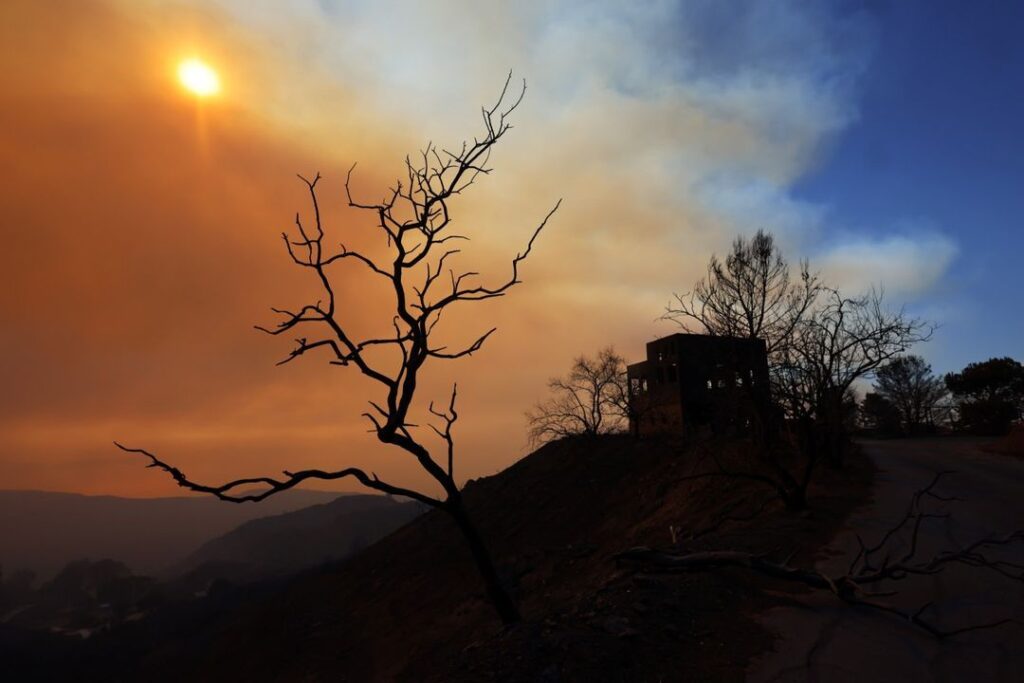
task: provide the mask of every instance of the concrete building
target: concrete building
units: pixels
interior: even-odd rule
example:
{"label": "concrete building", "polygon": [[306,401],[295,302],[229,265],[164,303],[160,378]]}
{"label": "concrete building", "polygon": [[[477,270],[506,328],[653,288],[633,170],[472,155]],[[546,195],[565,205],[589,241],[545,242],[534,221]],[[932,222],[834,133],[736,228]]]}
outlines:
{"label": "concrete building", "polygon": [[758,407],[767,407],[769,400],[769,377],[765,342],[760,339],[729,337],[679,333],[658,339],[647,344],[647,360],[627,366],[627,373],[630,389],[631,411],[631,431],[640,435],[659,434],[684,434],[700,428],[709,428],[715,432],[749,429],[757,416],[767,414]]}

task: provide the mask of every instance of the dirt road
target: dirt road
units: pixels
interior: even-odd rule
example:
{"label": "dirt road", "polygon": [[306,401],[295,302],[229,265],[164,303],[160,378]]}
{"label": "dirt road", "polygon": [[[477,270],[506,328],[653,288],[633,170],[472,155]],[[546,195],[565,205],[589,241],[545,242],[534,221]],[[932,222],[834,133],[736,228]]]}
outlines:
{"label": "dirt road", "polygon": [[[751,665],[747,680],[759,682],[806,681],[1024,681],[1024,625],[1010,625],[937,640],[911,624],[871,610],[846,606],[831,596],[819,592],[798,596],[791,606],[773,608],[762,615],[762,622],[780,637],[773,651]],[[926,520],[921,533],[923,555],[969,542],[994,533],[1004,533],[1024,528],[1024,460],[984,453],[978,440],[949,438],[863,442],[863,447],[879,468],[873,502],[851,516],[849,527],[830,544],[827,557],[817,567],[831,574],[844,571],[857,548],[855,532],[867,540],[877,538],[904,515],[912,492],[926,485],[938,470],[956,471],[944,477],[939,491],[965,499],[961,502],[935,505],[952,513],[952,518]],[[953,567],[939,575],[911,578],[898,584],[900,595],[888,601],[911,611],[931,601],[935,605],[925,613],[946,630],[1011,617],[1024,621],[1024,585],[981,568]],[[1024,547],[1020,544],[999,553],[999,558],[1024,564]]]}

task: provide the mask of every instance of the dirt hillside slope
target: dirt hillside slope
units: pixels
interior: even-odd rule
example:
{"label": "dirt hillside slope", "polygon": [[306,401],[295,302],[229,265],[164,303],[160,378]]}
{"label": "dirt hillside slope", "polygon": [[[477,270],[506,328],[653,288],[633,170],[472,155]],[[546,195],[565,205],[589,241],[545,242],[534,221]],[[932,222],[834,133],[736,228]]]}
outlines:
{"label": "dirt hillside slope", "polygon": [[788,513],[771,504],[756,521],[732,523],[692,541],[687,536],[709,525],[724,510],[748,510],[769,496],[762,490],[722,479],[687,480],[699,451],[664,442],[608,437],[595,440],[572,439],[546,446],[497,475],[467,485],[466,500],[523,612],[524,624],[505,630],[487,603],[469,555],[449,520],[436,512],[421,517],[336,568],[300,578],[289,585],[224,612],[186,637],[166,640],[139,663],[147,678],[206,680],[355,681],[378,680],[534,680],[567,681],[618,680],[741,680],[748,658],[771,645],[771,638],[749,616],[769,603],[762,580],[742,573],[646,576],[616,565],[611,556],[632,545],[671,546],[673,526],[684,548],[733,547],[769,552],[813,554],[866,494],[870,473],[862,464],[842,473],[829,473],[811,514]]}

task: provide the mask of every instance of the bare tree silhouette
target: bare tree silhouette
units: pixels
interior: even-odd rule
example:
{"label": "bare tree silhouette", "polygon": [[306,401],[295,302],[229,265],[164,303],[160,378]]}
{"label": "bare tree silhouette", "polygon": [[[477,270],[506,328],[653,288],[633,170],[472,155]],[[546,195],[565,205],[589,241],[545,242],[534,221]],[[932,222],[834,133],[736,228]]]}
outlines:
{"label": "bare tree silhouette", "polygon": [[934,327],[925,321],[907,316],[903,310],[890,310],[884,304],[882,291],[873,290],[858,297],[845,297],[837,289],[822,287],[822,300],[802,317],[777,359],[773,372],[773,399],[784,417],[784,428],[791,436],[798,457],[790,457],[786,449],[764,448],[757,462],[748,465],[726,462],[713,453],[714,470],[692,476],[729,476],[757,481],[772,487],[789,509],[804,509],[807,505],[807,492],[818,468],[824,462],[841,467],[849,436],[850,423],[855,419],[856,405],[851,388],[857,380],[870,376],[880,367],[915,344],[930,339]]}
{"label": "bare tree silhouette", "polygon": [[941,402],[948,396],[948,390],[942,377],[934,376],[930,365],[920,356],[908,355],[895,358],[877,370],[875,387],[877,392],[894,406],[899,413],[905,433],[916,434],[930,428],[934,428],[939,417]]}
{"label": "bare tree silhouette", "polygon": [[[284,471],[282,477],[261,476],[242,478],[217,485],[201,484],[145,449],[116,445],[123,450],[145,456],[151,466],[167,472],[180,486],[233,502],[259,501],[311,479],[334,480],[351,477],[367,487],[391,495],[407,497],[447,513],[458,526],[470,550],[493,605],[505,624],[520,620],[518,609],[498,578],[492,558],[465,505],[454,476],[454,445],[452,430],[457,419],[455,386],[444,410],[430,405],[429,412],[443,422],[432,429],[445,442],[445,455],[440,461],[413,431],[416,426],[409,418],[421,371],[428,361],[461,359],[479,350],[496,328],[455,349],[431,341],[443,313],[454,307],[501,297],[519,282],[519,267],[530,254],[536,240],[561,203],[560,199],[532,231],[524,249],[511,260],[511,275],[491,285],[479,283],[479,272],[452,269],[448,264],[460,251],[449,244],[468,237],[451,231],[450,201],[491,171],[488,165],[491,151],[512,127],[508,119],[525,96],[526,84],[513,100],[509,95],[511,72],[495,105],[482,108],[484,134],[452,152],[429,143],[416,158],[406,158],[405,180],[398,180],[381,202],[367,203],[354,198],[351,190],[352,166],[345,183],[348,206],[372,213],[387,249],[387,262],[342,245],[336,250],[326,245],[317,192],[320,175],[303,180],[309,191],[314,221],[308,226],[296,215],[296,235],[282,234],[288,254],[297,266],[313,272],[324,297],[295,311],[272,309],[283,317],[273,328],[257,328],[274,336],[309,328],[315,336],[299,336],[291,353],[278,364],[285,364],[309,352],[323,352],[332,366],[352,367],[378,384],[385,398],[371,401],[365,416],[380,442],[400,448],[437,482],[443,494],[439,497],[382,481],[377,475],[354,467],[332,470]],[[348,263],[362,266],[372,278],[381,278],[394,295],[387,320],[394,334],[369,338],[356,338],[336,301],[335,267]],[[264,487],[255,493],[240,490],[255,485]]]}
{"label": "bare tree silhouette", "polygon": [[550,379],[548,384],[552,397],[539,403],[526,414],[531,444],[539,444],[574,435],[594,435],[626,431],[631,410],[636,410],[636,406],[631,406],[625,360],[610,346],[600,350],[594,359],[583,355],[576,358],[568,376]]}
{"label": "bare tree silhouette", "polygon": [[851,398],[851,389],[857,380],[872,376],[878,369],[916,344],[930,339],[936,326],[921,319],[908,316],[903,310],[886,308],[883,291],[874,289],[860,296],[849,297],[832,288],[825,288],[822,302],[801,323],[777,370],[776,397],[796,431],[807,469],[804,478],[808,478],[821,458],[834,465],[841,465],[855,404]]}
{"label": "bare tree silhouette", "polygon": [[1008,356],[980,362],[969,363],[962,371],[948,374],[945,378],[946,385],[954,397],[961,426],[974,433],[996,435],[1005,434],[1014,420],[1019,420],[1024,414],[1024,365]]}
{"label": "bare tree silhouette", "polygon": [[698,281],[690,293],[674,295],[675,302],[667,307],[663,318],[674,321],[686,329],[696,326],[696,331],[715,336],[747,337],[765,340],[769,360],[783,352],[790,342],[797,327],[811,309],[822,288],[819,276],[810,272],[807,261],[800,262],[798,276],[794,278],[771,233],[760,230],[751,238],[737,237],[724,261],[715,256],[710,259],[706,276]]}
{"label": "bare tree silhouette", "polygon": [[[693,476],[729,476],[760,482],[773,488],[790,509],[806,508],[806,493],[817,467],[824,460],[840,465],[848,433],[846,421],[854,405],[849,390],[856,380],[871,376],[877,369],[918,342],[929,339],[934,326],[885,306],[881,290],[850,298],[822,282],[805,261],[800,262],[797,276],[793,275],[772,234],[760,229],[752,238],[737,237],[724,261],[712,256],[707,273],[688,294],[675,294],[675,302],[666,308],[663,318],[675,321],[684,328],[714,336],[763,339],[768,357],[771,401],[752,400],[758,455],[755,463],[735,463],[712,453],[713,469]],[[799,456],[795,463],[775,437],[780,426],[791,435]],[[739,414],[749,387],[742,388],[722,408]]]}

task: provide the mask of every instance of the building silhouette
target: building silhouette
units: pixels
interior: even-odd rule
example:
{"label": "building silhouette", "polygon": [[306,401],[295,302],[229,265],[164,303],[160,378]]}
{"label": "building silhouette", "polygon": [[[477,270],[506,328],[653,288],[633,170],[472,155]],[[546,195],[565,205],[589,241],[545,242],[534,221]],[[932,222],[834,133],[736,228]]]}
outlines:
{"label": "building silhouette", "polygon": [[647,360],[627,366],[630,394],[630,431],[640,436],[656,434],[685,434],[692,431],[709,429],[714,432],[745,431],[753,427],[759,416],[763,416],[770,399],[766,343],[760,339],[678,333],[649,342],[646,347]]}

